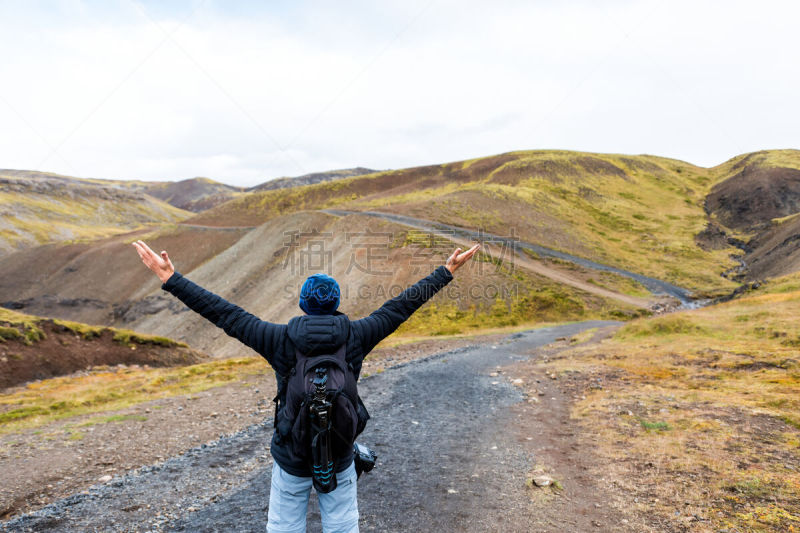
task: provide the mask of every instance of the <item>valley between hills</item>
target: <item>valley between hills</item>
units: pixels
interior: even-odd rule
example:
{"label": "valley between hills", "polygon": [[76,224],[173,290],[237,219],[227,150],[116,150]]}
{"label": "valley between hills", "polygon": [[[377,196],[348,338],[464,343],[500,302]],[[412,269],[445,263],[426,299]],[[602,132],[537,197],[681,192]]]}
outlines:
{"label": "valley between hills", "polygon": [[[297,296],[304,278],[317,270],[331,273],[343,287],[341,310],[354,318],[363,316],[440,264],[454,248],[480,239],[485,245],[479,256],[369,357],[363,375],[373,387],[404,387],[407,373],[432,372],[443,360],[463,360],[481,390],[503,414],[503,442],[523,470],[509,470],[498,490],[510,494],[506,503],[542,529],[556,531],[563,516],[577,513],[573,527],[628,531],[789,531],[800,526],[800,329],[800,150],[771,150],[741,155],[710,169],[662,157],[536,150],[399,170],[349,169],[271,181],[243,190],[205,178],[161,183],[84,179],[30,171],[0,171],[0,472],[0,530],[70,530],[61,499],[74,494],[113,494],[145,482],[140,467],[167,462],[228,432],[234,446],[244,428],[269,420],[275,378],[260,357],[184,308],[142,265],[129,243],[140,238],[157,250],[168,250],[178,272],[264,319],[281,323],[298,314]],[[191,507],[164,507],[164,521],[134,526],[159,530],[195,530],[215,507],[198,494]],[[377,500],[366,500],[366,530],[380,530],[389,511]],[[432,504],[456,513],[445,492],[423,487]],[[267,459],[253,454],[245,460],[255,474],[266,468]],[[493,453],[475,459],[475,474],[483,476]],[[131,520],[148,520],[145,501],[130,511]],[[481,446],[495,446],[486,426],[478,426]],[[88,506],[102,525],[120,519]],[[433,511],[419,516],[422,529],[436,523]],[[236,483],[214,488],[221,502]],[[390,446],[390,470],[404,452]],[[461,516],[462,530],[481,530]],[[367,481],[377,484],[380,468]]]}

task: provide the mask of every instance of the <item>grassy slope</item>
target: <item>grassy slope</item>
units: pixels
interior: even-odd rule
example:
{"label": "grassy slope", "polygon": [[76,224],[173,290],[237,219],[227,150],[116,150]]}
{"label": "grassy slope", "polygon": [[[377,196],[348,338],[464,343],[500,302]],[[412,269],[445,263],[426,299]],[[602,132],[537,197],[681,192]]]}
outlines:
{"label": "grassy slope", "polygon": [[0,251],[8,251],[58,241],[94,239],[139,228],[147,224],[175,222],[186,218],[190,213],[174,207],[162,201],[137,192],[92,184],[90,181],[53,179],[48,181],[51,187],[43,187],[40,181],[0,175],[10,181],[0,188],[0,204],[8,206],[0,216]]}
{"label": "grassy slope", "polygon": [[596,440],[597,448],[618,470],[612,469],[611,482],[618,482],[630,498],[638,496],[638,510],[658,513],[665,520],[684,520],[686,511],[703,516],[714,531],[724,527],[745,530],[789,531],[800,526],[800,368],[796,352],[800,343],[797,326],[800,315],[800,297],[796,279],[773,284],[778,293],[763,293],[708,308],[631,322],[620,330],[613,339],[563,353],[546,367],[562,376],[583,376],[586,382],[600,380],[605,387],[590,387],[572,413]]}
{"label": "grassy slope", "polygon": [[[56,319],[54,323],[85,339],[89,339],[100,336],[104,331],[110,331],[113,335],[113,340],[125,344],[150,344],[168,347],[176,346],[183,347],[189,347],[184,343],[178,342],[168,338],[144,334],[128,330],[87,324],[65,320]],[[17,312],[0,307],[0,341],[19,339],[29,345],[33,344],[42,339],[44,334],[40,326],[42,322],[49,319]]]}
{"label": "grassy slope", "polygon": [[12,389],[9,393],[0,395],[0,433],[14,432],[24,428],[38,427],[52,421],[87,414],[113,411],[154,399],[190,394],[243,379],[247,375],[265,373],[267,369],[263,359],[254,357],[242,357],[173,368],[154,368],[150,369],[130,368],[115,369],[98,367],[78,377],[70,376],[53,378],[32,383],[23,388]]}
{"label": "grassy slope", "polygon": [[766,150],[739,155],[721,164],[709,169],[710,174],[715,184],[735,174],[745,166],[750,166],[770,168],[789,168],[800,169],[800,150],[790,149],[783,149],[781,150]]}
{"label": "grassy slope", "polygon": [[703,201],[712,184],[724,174],[724,169],[705,169],[679,161],[651,156],[630,156],[554,151],[530,151],[513,153],[448,164],[384,172],[284,191],[269,191],[229,202],[192,219],[203,224],[258,223],[300,209],[328,207],[387,210],[469,227],[481,227],[507,236],[513,227],[521,238],[663,279],[703,292],[724,292],[734,287],[733,283],[720,277],[718,273],[734,264],[728,256],[734,249],[705,252],[694,243],[694,236],[706,226]]}
{"label": "grassy slope", "polygon": [[[112,410],[160,397],[191,393],[238,379],[244,374],[264,370],[258,360],[243,359],[217,363],[203,363],[175,368],[134,369],[113,370],[101,365],[82,376],[58,377],[31,383],[26,386],[9,389],[7,394],[0,395],[0,433],[40,425],[53,420],[82,414]],[[46,338],[44,323],[47,319],[0,308],[0,368],[11,359],[18,363],[21,357],[15,343],[33,347],[43,344]],[[133,350],[138,346],[152,345],[167,348],[186,348],[185,344],[164,337],[149,335],[127,330],[60,320],[54,320],[55,324],[70,334],[61,339],[61,343],[70,342],[66,338],[78,336],[89,343],[109,332],[113,341]],[[38,353],[35,357],[53,357],[52,353]]]}

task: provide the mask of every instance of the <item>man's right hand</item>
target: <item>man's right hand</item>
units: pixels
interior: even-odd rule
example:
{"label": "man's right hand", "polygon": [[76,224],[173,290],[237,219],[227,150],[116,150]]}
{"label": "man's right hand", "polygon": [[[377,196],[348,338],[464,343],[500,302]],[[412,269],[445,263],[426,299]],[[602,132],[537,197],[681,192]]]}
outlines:
{"label": "man's right hand", "polygon": [[480,244],[476,244],[467,251],[462,253],[462,249],[458,247],[447,260],[445,267],[453,274],[457,269],[468,261],[476,252],[480,248]]}
{"label": "man's right hand", "polygon": [[132,243],[139,255],[145,265],[158,276],[160,280],[164,283],[171,277],[175,270],[173,265],[170,260],[166,251],[162,251],[159,257],[147,244],[140,240]]}

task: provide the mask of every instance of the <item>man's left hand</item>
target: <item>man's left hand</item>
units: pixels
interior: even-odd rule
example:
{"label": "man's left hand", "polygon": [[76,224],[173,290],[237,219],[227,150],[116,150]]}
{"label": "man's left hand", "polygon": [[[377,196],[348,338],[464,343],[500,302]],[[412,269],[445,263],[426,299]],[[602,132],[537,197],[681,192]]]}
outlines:
{"label": "man's left hand", "polygon": [[147,244],[140,240],[132,243],[139,255],[145,265],[158,276],[160,280],[164,283],[171,277],[174,272],[174,267],[166,251],[162,251],[159,257]]}

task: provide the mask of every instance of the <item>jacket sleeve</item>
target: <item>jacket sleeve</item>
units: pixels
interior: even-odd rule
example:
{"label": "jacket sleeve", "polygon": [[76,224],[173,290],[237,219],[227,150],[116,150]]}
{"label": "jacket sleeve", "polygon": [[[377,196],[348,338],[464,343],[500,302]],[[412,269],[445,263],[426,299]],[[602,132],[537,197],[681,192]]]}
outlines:
{"label": "jacket sleeve", "polygon": [[452,273],[443,266],[439,266],[435,271],[407,289],[397,296],[387,301],[378,309],[365,318],[352,322],[361,339],[363,353],[366,354],[370,351],[382,340],[393,332],[428,300],[453,279]]}
{"label": "jacket sleeve", "polygon": [[277,343],[283,338],[282,334],[287,325],[281,324],[275,324],[263,321],[239,307],[208,291],[176,272],[162,285],[162,289],[172,294],[182,301],[185,305],[222,329],[230,336],[237,339],[260,354],[272,365],[274,354],[278,348]]}

